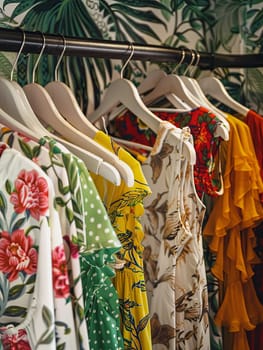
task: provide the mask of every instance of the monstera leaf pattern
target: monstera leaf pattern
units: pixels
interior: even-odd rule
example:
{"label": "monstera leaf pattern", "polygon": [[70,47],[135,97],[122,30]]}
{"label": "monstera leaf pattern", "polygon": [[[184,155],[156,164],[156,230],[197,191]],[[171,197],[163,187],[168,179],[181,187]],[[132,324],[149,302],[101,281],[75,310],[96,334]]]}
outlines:
{"label": "monstera leaf pattern", "polygon": [[[125,1],[117,0],[60,0],[55,2],[51,0],[1,0],[0,5],[0,26],[9,27],[19,26],[29,30],[86,38],[107,39],[148,44],[164,45],[208,52],[227,52],[231,53],[262,52],[263,41],[262,31],[263,17],[262,0],[228,0],[224,1],[202,0],[129,0]],[[92,111],[100,102],[102,92],[113,78],[119,74],[123,62],[107,59],[72,57],[64,57],[59,68],[59,78],[67,83],[75,92],[76,97],[84,112]],[[263,83],[262,69],[252,69],[234,71],[226,69],[215,69],[214,74],[223,80],[228,90],[235,98],[260,112],[260,105]],[[54,79],[54,73],[57,57],[44,55],[41,60],[37,74],[37,81],[43,85]],[[155,65],[143,62],[134,61],[130,63],[125,72],[125,76],[131,79],[137,84]],[[18,80],[23,85],[30,81],[33,65],[36,59],[36,55],[22,56],[19,61]],[[169,72],[174,70],[176,64],[163,63],[158,65]],[[8,76],[9,69],[7,64],[2,65],[3,59],[1,55],[1,75]],[[183,64],[178,71],[183,73],[185,69]],[[199,69],[196,75],[201,74]]]}

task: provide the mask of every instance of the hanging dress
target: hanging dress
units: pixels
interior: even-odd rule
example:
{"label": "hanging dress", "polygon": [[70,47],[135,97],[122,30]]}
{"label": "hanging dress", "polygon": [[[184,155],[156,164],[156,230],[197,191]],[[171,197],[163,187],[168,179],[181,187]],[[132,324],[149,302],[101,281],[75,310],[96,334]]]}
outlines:
{"label": "hanging dress", "polygon": [[[66,255],[67,270],[69,274],[71,290],[71,298],[67,297],[66,303],[64,299],[63,282],[60,286],[60,291],[54,291],[55,297],[57,320],[57,343],[62,346],[75,347],[89,350],[89,341],[85,319],[83,318],[84,310],[83,290],[80,277],[81,273],[80,264],[78,254],[78,245],[73,243],[78,241],[79,234],[84,235],[84,226],[81,220],[81,203],[79,203],[80,191],[80,182],[78,177],[72,175],[76,175],[76,171],[74,172],[73,156],[69,152],[62,155],[61,151],[54,140],[42,139],[37,143],[19,133],[13,131],[1,125],[0,139],[8,144],[12,148],[17,150],[36,164],[43,169],[52,181],[55,191],[54,202],[58,211]],[[71,344],[72,341],[77,342],[77,345]],[[61,263],[60,269],[61,273],[63,267]]]}
{"label": "hanging dress", "polygon": [[[1,301],[0,334],[1,345],[3,350],[18,349],[31,350],[35,349],[56,350],[55,323],[55,313],[53,297],[53,282],[56,266],[59,262],[57,251],[61,252],[60,258],[63,258],[63,247],[59,246],[52,248],[52,241],[57,243],[56,234],[61,233],[57,214],[53,206],[53,190],[51,181],[39,167],[18,152],[1,144],[0,171],[0,194],[1,202],[0,225],[1,229],[0,242],[0,279]],[[53,227],[49,226],[51,219]],[[67,284],[67,294],[69,294],[69,289]]]}
{"label": "hanging dress", "polygon": [[211,270],[219,280],[224,282],[225,288],[224,298],[215,319],[218,324],[226,327],[232,335],[232,350],[249,349],[245,331],[254,329],[255,325],[263,321],[263,307],[258,301],[251,279],[253,275],[252,265],[255,261],[256,257],[254,250],[255,244],[255,236],[252,228],[263,219],[263,211],[259,195],[263,189],[263,185],[249,129],[245,124],[228,114],[228,121],[230,125],[230,135],[228,143],[222,142],[221,154],[223,159],[224,175],[224,195],[215,199],[214,205],[203,233],[210,238],[209,248],[216,253],[216,262]]}
{"label": "hanging dress", "polygon": [[[123,349],[123,344],[120,332],[118,297],[110,279],[114,276],[114,270],[110,265],[114,259],[112,255],[120,249],[121,244],[113,229],[106,211],[83,161],[71,154],[61,145],[52,139],[42,138],[38,144],[6,129],[2,136],[14,146],[25,152],[27,156],[38,155],[34,159],[53,179],[56,185],[56,203],[60,213],[60,218],[63,224],[64,240],[67,251],[67,260],[71,275],[71,285],[74,289],[73,300],[79,343],[78,347],[82,349],[95,349],[99,347],[109,346],[113,349]],[[84,334],[88,331],[89,337]]]}
{"label": "hanging dress", "polygon": [[108,348],[114,350],[123,350],[123,341],[120,329],[119,304],[118,295],[112,282],[115,272],[112,266],[115,261],[114,255],[120,250],[121,244],[111,224],[105,208],[90,175],[82,161],[78,160],[77,164],[80,176],[83,195],[83,208],[87,234],[85,248],[80,254],[80,258],[82,274],[81,273],[85,306],[85,314],[90,342],[90,350],[104,349]]}
{"label": "hanging dress", "polygon": [[99,131],[94,138],[94,140],[117,155],[130,166],[134,174],[135,181],[133,187],[129,187],[122,181],[120,186],[116,186],[106,181],[98,175],[91,174],[96,186],[105,205],[113,227],[122,245],[121,251],[117,254],[116,275],[113,281],[115,287],[119,295],[121,326],[124,344],[124,349],[130,350],[131,349],[138,350],[151,349],[151,341],[149,317],[148,304],[145,285],[143,265],[142,259],[143,249],[142,242],[144,235],[140,221],[140,218],[144,211],[143,204],[144,198],[150,194],[150,190],[142,172],[140,164],[127,152],[113,142],[110,137]]}
{"label": "hanging dress", "polygon": [[179,300],[177,300],[177,260],[183,250],[185,244],[190,240],[191,236],[187,221],[181,215],[180,207],[182,203],[181,178],[182,149],[183,138],[180,145],[174,145],[169,142],[169,126],[173,126],[165,123],[160,128],[154,148],[142,165],[143,171],[152,190],[152,195],[144,200],[145,212],[142,218],[142,223],[145,233],[145,238],[143,242],[145,249],[144,253],[145,275],[151,318],[151,325],[153,349],[177,349],[177,320],[176,305]]}
{"label": "hanging dress", "polygon": [[[151,316],[151,325],[153,349],[159,350],[170,349],[210,349],[209,341],[207,291],[206,279],[202,248],[201,225],[204,212],[204,207],[194,190],[193,180],[187,161],[182,158],[182,150],[183,140],[187,140],[191,137],[188,131],[181,131],[181,141],[174,145],[169,139],[169,128],[175,129],[170,123],[163,122],[155,141],[153,152],[142,162],[142,168],[152,191],[152,195],[144,199],[145,211],[142,220],[145,236],[143,241],[144,253],[145,277]],[[130,138],[136,141],[142,137],[142,132],[132,134],[131,129],[126,128]],[[145,133],[143,143],[146,143],[148,130],[144,129]],[[124,132],[120,136],[125,136]]]}
{"label": "hanging dress", "polygon": [[[218,155],[221,141],[221,137],[214,137],[215,133],[218,126],[221,122],[214,114],[209,112],[206,108],[200,107],[195,109],[184,112],[171,112],[153,111],[159,118],[166,120],[178,127],[189,127],[194,139],[194,146],[197,157],[194,167],[194,181],[197,192],[200,198],[207,204],[207,198],[218,197],[223,191],[220,165]],[[115,117],[109,126],[110,133],[115,136],[142,144],[151,146],[154,144],[156,136],[147,126],[140,121],[138,117],[129,112],[124,113],[126,114]],[[215,261],[215,257],[207,247],[207,241],[203,240],[207,279],[209,280],[208,290],[209,294],[209,313],[211,346],[219,350],[223,349],[221,328],[214,324],[214,318],[219,306],[219,282],[211,272],[211,267]],[[144,155],[145,151],[141,148],[139,152]]]}

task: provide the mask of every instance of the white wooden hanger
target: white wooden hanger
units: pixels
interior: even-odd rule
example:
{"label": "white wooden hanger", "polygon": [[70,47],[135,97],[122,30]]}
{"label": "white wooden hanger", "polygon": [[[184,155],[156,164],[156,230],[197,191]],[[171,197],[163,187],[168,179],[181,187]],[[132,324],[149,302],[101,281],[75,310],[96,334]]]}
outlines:
{"label": "white wooden hanger", "polygon": [[[210,102],[205,95],[197,81],[197,80],[182,74],[181,78],[185,85],[188,89],[198,100],[201,106],[205,107],[207,109],[215,115],[216,115],[218,119],[222,122],[222,125],[219,125],[216,130],[214,136],[219,137],[219,135],[222,139],[227,140],[229,139],[229,135],[230,127],[225,115]],[[197,58],[195,64],[197,66],[200,58],[200,55],[197,51],[196,56]],[[195,54],[194,51],[192,51],[192,56],[193,54],[195,58]]]}
{"label": "white wooden hanger", "polygon": [[[161,78],[152,91],[143,98],[144,103],[147,105],[159,99],[164,97],[168,99],[172,104],[174,106],[178,108],[182,108],[178,106],[178,98],[187,105],[187,110],[200,107],[198,100],[191,93],[184,84],[180,77],[175,74],[170,74]],[[182,63],[185,57],[185,52],[186,51],[182,50],[182,56],[180,62],[177,64],[179,65]]]}
{"label": "white wooden hanger", "polygon": [[[144,95],[148,92],[154,89],[158,83],[161,79],[167,76],[167,75],[164,71],[160,70],[155,70],[148,73],[147,76],[141,83],[137,88],[137,89],[139,93],[142,97],[142,99],[144,99]],[[180,99],[177,95],[173,94],[168,94],[166,97],[167,100],[170,101],[175,108],[177,108],[173,110],[176,111],[179,109],[182,110],[187,110],[192,109],[187,104]],[[122,104],[121,106],[114,108],[109,115],[108,118],[109,121],[113,120],[114,118],[124,112],[125,108]],[[151,106],[148,107],[151,111],[160,110],[160,108],[150,107]],[[168,109],[161,108],[162,111],[164,111],[169,110]],[[169,111],[172,111],[171,107]]]}
{"label": "white wooden hanger", "polygon": [[[53,101],[48,93],[41,85],[34,83],[35,70],[42,54],[41,52],[33,70],[33,83],[26,85],[24,88],[25,93],[30,104],[38,118],[45,124],[52,127],[58,134],[63,136],[68,141],[81,149],[85,150],[97,158],[103,160],[103,164],[96,173],[109,180],[115,176],[117,178],[112,182],[120,184],[120,179],[121,175],[118,168],[114,165],[117,163],[123,174],[124,179],[127,183],[128,186],[132,186],[134,180],[133,173],[130,177],[131,170],[128,165],[120,161],[118,157],[107,150],[92,139],[79,131],[79,130],[75,128],[63,118],[57,109]],[[90,168],[90,164],[87,164],[88,170],[93,171],[94,167]],[[41,51],[44,52],[44,44]]]}
{"label": "white wooden hanger", "polygon": [[[137,89],[143,100],[146,105],[147,105],[146,97],[149,92],[155,89],[160,80],[168,76],[164,71],[160,70],[155,70],[148,73],[146,78],[141,82]],[[177,94],[166,94],[165,98],[177,109],[183,110],[187,110],[192,109],[187,103],[183,102],[181,98],[176,95]],[[109,120],[111,120],[122,113],[125,109],[124,105],[114,109],[109,115]],[[182,55],[180,61],[177,65],[178,67],[183,61],[185,56],[185,52],[186,51],[182,50]],[[158,110],[160,108],[149,107],[148,108],[153,111]],[[161,109],[163,112],[164,110],[162,107]],[[171,109],[168,110],[172,111]]]}
{"label": "white wooden hanger", "polygon": [[55,80],[46,84],[45,88],[55,104],[58,110],[63,117],[65,119],[76,128],[80,130],[88,136],[94,138],[98,130],[94,125],[87,120],[87,118],[82,111],[71,89],[65,83],[58,81],[58,69],[61,61],[64,55],[66,48],[66,39],[62,35],[64,45],[63,50],[58,60],[57,64],[55,68]]}
{"label": "white wooden hanger", "polygon": [[[157,84],[154,90],[149,94],[145,96],[144,101],[147,104],[163,96],[169,97],[169,93],[173,93],[170,96],[169,101],[173,103],[171,99],[175,94],[181,99],[188,104],[193,108],[197,108],[204,104],[202,100],[198,98],[197,92],[193,87],[191,82],[186,85],[185,82],[189,80],[184,76],[180,76],[172,74],[167,76],[162,77],[160,81]],[[222,123],[218,125],[215,132],[215,136],[220,137],[225,140],[229,140],[229,125],[225,119],[219,117]],[[191,64],[192,64],[196,58],[192,50],[192,58],[190,63],[187,68],[187,70],[183,73],[186,74]],[[178,66],[182,63],[185,56],[185,53],[183,49],[182,54],[182,58]],[[188,88],[190,85],[190,89]],[[206,105],[203,106],[206,107]]]}
{"label": "white wooden hanger", "polygon": [[37,119],[32,110],[25,96],[21,87],[17,83],[13,82],[13,73],[19,57],[23,49],[25,42],[25,34],[22,30],[23,35],[23,39],[22,44],[14,62],[10,75],[10,81],[4,78],[0,78],[0,106],[4,111],[5,113],[14,118],[19,122],[25,126],[26,126],[25,119],[27,115],[30,121],[31,125],[30,129],[33,131],[35,128],[35,137],[41,138],[43,135],[37,128],[38,123]]}
{"label": "white wooden hanger", "polygon": [[[88,115],[88,119],[93,123],[94,123],[109,112],[116,106],[120,103],[124,105],[126,109],[127,109],[137,116],[140,119],[152,130],[157,134],[160,127],[162,120],[152,113],[146,106],[142,100],[140,96],[138,91],[131,81],[123,78],[121,73],[121,78],[113,81],[107,89],[100,105],[95,111]],[[195,151],[193,147],[186,143],[184,145],[184,153],[187,158],[190,162],[194,164],[196,160],[196,156]],[[177,132],[171,133],[173,134],[177,143],[179,137]],[[123,71],[128,61],[127,61],[122,70]],[[179,128],[175,128],[175,130]]]}
{"label": "white wooden hanger", "polygon": [[40,141],[39,140],[39,139],[35,133],[30,129],[26,127],[21,123],[8,114],[1,108],[0,109],[0,122],[6,127],[7,127],[12,130],[20,133],[36,142]]}
{"label": "white wooden hanger", "polygon": [[[164,71],[160,70],[157,70],[152,72],[142,81],[143,82],[139,85],[138,90],[141,96],[157,87],[158,90],[158,84],[162,78],[164,80],[167,75]],[[168,101],[170,101],[173,106],[177,109],[184,110],[188,110],[192,108],[178,96],[177,95],[172,93],[165,96]],[[183,48],[182,53],[182,55],[180,60],[176,66],[175,69],[179,66],[181,65],[184,60],[185,56],[185,52]],[[153,108],[151,108],[151,110],[156,110]]]}
{"label": "white wooden hanger", "polygon": [[[64,45],[62,53],[57,63],[55,70],[55,81],[48,84],[42,90],[42,94],[57,111],[57,118],[52,118],[44,113],[41,114],[44,119],[58,132],[72,142],[83,148],[88,150],[101,157],[112,166],[114,166],[121,176],[128,187],[132,187],[134,183],[134,175],[131,168],[123,161],[118,158],[118,156],[108,150],[93,140],[98,131],[96,127],[91,123],[87,119],[80,108],[71,89],[65,84],[58,81],[58,68],[62,58],[66,49],[66,42],[63,36]],[[87,123],[83,123],[85,119]],[[85,125],[85,130],[83,126],[83,125]],[[38,108],[37,104],[35,107]]]}
{"label": "white wooden hanger", "polygon": [[249,109],[238,102],[231,97],[224,86],[220,80],[214,77],[206,77],[198,80],[198,82],[202,89],[205,94],[209,95],[218,101],[229,107],[236,112],[244,116],[246,116],[249,110]]}
{"label": "white wooden hanger", "polygon": [[[138,87],[138,90],[141,96],[148,92],[154,89],[156,86],[160,81],[162,79],[164,80],[167,75],[164,71],[160,70],[155,70],[157,71],[150,72],[147,76]],[[178,109],[187,110],[191,109],[189,105],[185,102],[178,96],[175,94],[168,94],[167,96],[166,94],[166,99],[171,102],[173,106],[174,106]],[[177,65],[176,65],[175,69],[179,66],[181,65],[184,60],[185,56],[185,52],[183,49],[182,52],[181,58]]]}
{"label": "white wooden hanger", "polygon": [[[24,105],[19,97],[23,96],[21,90],[17,88],[15,95],[13,90],[16,87],[10,83],[12,82],[6,81],[11,84],[5,84],[5,93],[0,93],[0,119],[3,124],[13,130],[20,132],[26,136],[38,142],[41,137],[48,136],[58,141],[77,156],[83,160],[89,170],[97,174],[106,174],[108,180],[119,186],[122,181],[119,174],[115,167],[103,161],[103,159],[68,142],[48,132],[40,123],[36,123],[32,116],[33,111],[27,106],[28,102]],[[2,86],[0,78],[0,92]]]}
{"label": "white wooden hanger", "polygon": [[[152,91],[143,98],[144,103],[147,105],[164,97],[166,97],[175,107],[179,108],[177,103],[179,98],[188,105],[188,110],[200,107],[199,103],[186,87],[178,75],[170,74],[165,77],[161,78],[161,80],[157,84],[153,91]],[[173,97],[177,95],[177,98]]]}
{"label": "white wooden hanger", "polygon": [[[49,136],[49,137],[57,140],[84,161],[88,168],[95,173],[101,172],[105,172],[105,165],[108,170],[108,180],[118,184],[121,182],[119,174],[114,167],[107,167],[108,164],[104,164],[103,159],[74,145],[48,132],[39,121],[32,109],[21,86],[15,82],[0,78],[0,107],[4,110],[5,114],[2,114],[2,121],[7,122],[9,127],[14,127],[14,130],[20,131],[25,134],[35,139],[39,139],[44,136]],[[19,56],[22,51],[25,41],[25,34],[23,31],[23,42],[15,61],[11,73],[11,80],[13,77],[13,72]],[[17,121],[11,124],[10,117],[8,120],[7,114]],[[18,125],[17,122],[21,122]]]}
{"label": "white wooden hanger", "polygon": [[156,85],[161,79],[167,75],[164,71],[160,69],[157,69],[147,73],[146,79],[145,77],[137,88],[140,95],[143,95],[148,92],[152,90],[153,90]]}
{"label": "white wooden hanger", "polygon": [[[148,73],[146,78],[141,82],[137,89],[143,100],[148,93],[154,89],[161,79],[163,79],[168,76],[164,71],[160,70],[155,70]],[[164,97],[175,107],[175,109],[167,108],[158,108],[151,106],[147,107],[152,111],[157,111],[159,110],[171,112],[173,111],[175,112],[179,110],[188,110],[192,108],[189,105],[181,100],[177,95],[173,94],[169,94]],[[114,108],[108,116],[108,120],[110,121],[122,113],[126,109],[122,104],[121,106]],[[181,65],[185,57],[185,52],[186,51],[182,50],[182,55],[180,60],[176,67]]]}

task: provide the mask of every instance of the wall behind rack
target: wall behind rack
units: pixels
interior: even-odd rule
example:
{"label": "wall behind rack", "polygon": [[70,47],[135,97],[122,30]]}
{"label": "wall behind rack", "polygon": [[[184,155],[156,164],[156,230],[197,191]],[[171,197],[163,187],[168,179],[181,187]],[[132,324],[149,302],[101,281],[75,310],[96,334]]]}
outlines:
{"label": "wall behind rack", "polygon": [[[220,1],[216,2],[212,0],[196,1],[168,0],[152,1],[75,0],[60,1],[51,6],[48,0],[16,1],[0,0],[0,26],[6,27],[21,26],[24,30],[45,32],[52,34],[61,34],[68,36],[134,42],[142,44],[163,45],[168,45],[175,48],[184,47],[204,52],[227,53],[239,54],[263,52],[262,26],[263,10],[263,2],[248,0],[241,3],[234,0]],[[60,66],[60,78],[73,88],[80,104],[84,111],[90,111],[99,103],[102,92],[112,79],[118,76],[123,63],[119,60],[110,60],[93,58],[65,57]],[[263,69],[257,67],[246,69],[231,69],[217,68],[213,73],[223,81],[232,96],[244,104],[261,112],[260,105],[263,100]],[[124,74],[138,84],[149,71],[159,67],[169,72],[174,70],[175,64],[163,63],[152,63],[140,61],[131,61]],[[54,79],[54,70],[57,60],[57,56],[43,55],[37,73],[37,81],[44,85],[49,81]],[[18,70],[18,80],[22,85],[30,81],[33,65],[37,55],[22,55],[19,61]],[[11,68],[10,63],[15,55],[1,53],[0,59],[1,75],[8,76]],[[195,76],[212,74],[208,71],[193,70]],[[185,69],[183,64],[178,70],[181,74]]]}

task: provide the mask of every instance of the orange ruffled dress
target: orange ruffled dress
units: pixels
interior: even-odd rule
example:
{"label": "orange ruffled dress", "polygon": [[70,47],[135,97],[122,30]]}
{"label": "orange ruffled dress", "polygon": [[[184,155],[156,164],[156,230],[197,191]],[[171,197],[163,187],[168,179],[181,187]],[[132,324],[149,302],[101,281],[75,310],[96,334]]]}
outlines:
{"label": "orange ruffled dress", "polygon": [[257,223],[263,219],[263,208],[261,204],[259,195],[263,190],[263,183],[260,176],[260,171],[248,125],[228,114],[228,121],[230,125],[230,136],[228,142],[223,141],[221,145],[221,155],[224,168],[224,194],[215,199],[213,209],[204,230],[204,234],[210,241],[209,247],[217,256],[212,271],[219,280],[224,282],[225,293],[223,301],[217,314],[215,320],[218,325],[226,327],[233,335],[232,344],[232,350],[249,350],[246,331],[254,329],[255,325],[263,321],[263,307],[257,298],[251,278],[253,274],[252,266],[256,261],[256,255],[254,251],[255,239],[253,228]]}

